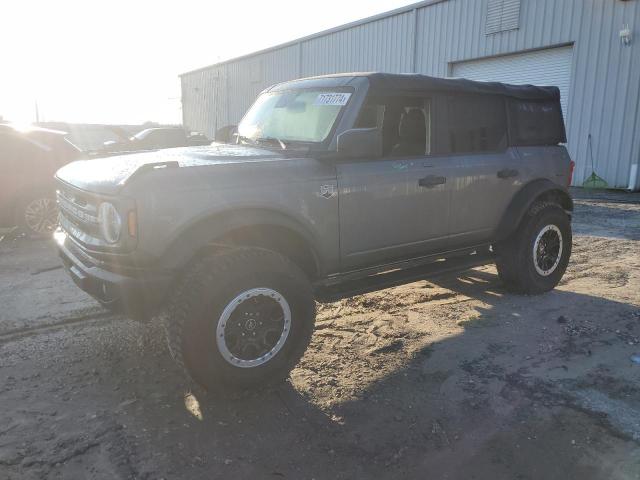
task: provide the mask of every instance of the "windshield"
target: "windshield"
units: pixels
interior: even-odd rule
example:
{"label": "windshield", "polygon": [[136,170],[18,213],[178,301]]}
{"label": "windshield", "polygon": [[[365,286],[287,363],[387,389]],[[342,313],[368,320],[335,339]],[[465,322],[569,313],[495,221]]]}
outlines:
{"label": "windshield", "polygon": [[322,142],[327,138],[342,108],[347,102],[351,94],[346,92],[332,92],[324,90],[297,90],[268,93],[262,94],[249,110],[238,127],[238,134],[241,140],[257,141],[262,140],[276,140],[280,142]]}

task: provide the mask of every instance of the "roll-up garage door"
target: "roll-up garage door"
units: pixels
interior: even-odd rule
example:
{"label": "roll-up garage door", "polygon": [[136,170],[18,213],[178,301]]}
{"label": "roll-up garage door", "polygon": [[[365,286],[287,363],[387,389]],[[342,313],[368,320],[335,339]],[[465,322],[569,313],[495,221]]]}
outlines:
{"label": "roll-up garage door", "polygon": [[571,75],[572,53],[572,46],[566,46],[510,55],[453,63],[452,68],[452,76],[484,81],[496,81],[513,84],[530,84],[543,86],[552,85],[559,87],[563,112],[566,122]]}

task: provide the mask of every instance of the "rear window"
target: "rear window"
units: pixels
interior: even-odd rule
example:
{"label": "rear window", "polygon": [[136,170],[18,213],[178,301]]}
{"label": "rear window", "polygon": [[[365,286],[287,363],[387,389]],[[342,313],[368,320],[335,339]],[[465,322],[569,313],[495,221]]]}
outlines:
{"label": "rear window", "polygon": [[515,145],[554,145],[567,142],[562,114],[559,102],[522,100],[509,98],[508,103],[510,121],[511,143]]}

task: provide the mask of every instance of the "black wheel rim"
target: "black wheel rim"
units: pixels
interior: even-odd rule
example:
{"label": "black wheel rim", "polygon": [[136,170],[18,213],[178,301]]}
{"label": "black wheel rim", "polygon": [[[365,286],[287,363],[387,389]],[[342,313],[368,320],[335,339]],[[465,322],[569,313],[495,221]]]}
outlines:
{"label": "black wheel rim", "polygon": [[547,276],[554,272],[559,264],[562,253],[563,245],[562,235],[559,229],[556,225],[548,225],[539,231],[533,247],[533,258],[536,271],[543,276]]}
{"label": "black wheel rim", "polygon": [[263,288],[256,288],[244,292],[231,301],[224,310],[218,322],[216,333],[216,339],[220,352],[225,360],[235,366],[244,367],[254,367],[264,364],[280,351],[288,335],[291,321],[291,314],[289,306],[283,296],[274,290]]}

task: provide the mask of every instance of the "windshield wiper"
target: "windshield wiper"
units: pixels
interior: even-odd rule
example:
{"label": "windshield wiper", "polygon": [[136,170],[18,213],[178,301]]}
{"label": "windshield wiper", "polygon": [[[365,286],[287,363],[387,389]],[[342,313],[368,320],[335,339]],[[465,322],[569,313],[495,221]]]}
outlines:
{"label": "windshield wiper", "polygon": [[255,138],[251,138],[244,136],[239,136],[238,138],[240,142],[243,142],[252,146],[258,146],[258,147],[266,145],[273,145],[277,143],[282,150],[286,150],[287,146],[282,140],[275,138],[269,137]]}
{"label": "windshield wiper", "polygon": [[272,137],[264,137],[256,139],[256,142],[261,143],[267,143],[272,145],[276,143],[279,145],[282,150],[286,150],[287,148],[287,144],[282,140],[278,138]]}
{"label": "windshield wiper", "polygon": [[258,142],[248,137],[239,135],[238,138],[238,142],[243,142],[252,146],[259,146]]}
{"label": "windshield wiper", "polygon": [[244,143],[253,147],[261,147],[263,143],[261,138],[251,138],[240,135],[238,137],[238,141]]}
{"label": "windshield wiper", "polygon": [[[243,142],[247,144],[252,146],[263,147],[267,147],[278,146],[280,150],[291,150],[292,141],[285,141],[281,139],[273,137],[265,137],[251,138],[244,136],[239,136],[238,138],[240,142]],[[309,150],[309,146],[305,147],[301,145],[298,149],[298,143],[294,142],[292,144],[296,145],[295,151],[303,149]]]}

